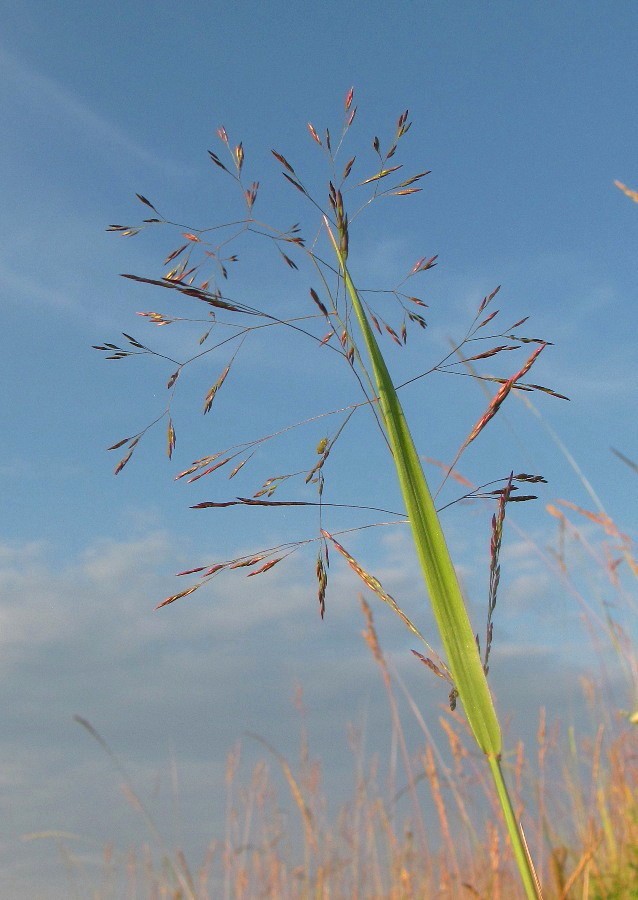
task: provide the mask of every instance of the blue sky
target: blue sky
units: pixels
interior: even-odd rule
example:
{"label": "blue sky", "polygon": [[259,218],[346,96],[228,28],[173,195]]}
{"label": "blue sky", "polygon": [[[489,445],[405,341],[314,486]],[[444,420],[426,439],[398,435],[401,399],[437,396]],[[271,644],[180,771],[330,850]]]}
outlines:
{"label": "blue sky", "polygon": [[[177,589],[173,572],[317,531],[314,516],[239,510],[192,512],[190,503],[233,496],[226,478],[186,486],[171,477],[197,457],[358,397],[346,373],[294,340],[253,342],[204,422],[200,417],[202,394],[228,361],[221,351],[191,377],[176,405],[177,450],[172,464],[165,457],[163,432],[151,432],[117,480],[104,447],[144,426],[162,407],[167,368],[151,359],[104,363],[90,345],[118,339],[121,331],[185,352],[186,333],[153,328],[135,316],[136,310],[168,310],[167,293],[118,279],[120,271],[157,277],[169,237],[122,239],[103,230],[110,222],[134,222],[145,212],[133,195],[139,191],[177,220],[194,225],[216,224],[238,210],[231,190],[207,158],[220,124],[245,145],[249,176],[261,181],[260,214],[276,222],[311,221],[298,192],[287,190],[269,150],[274,146],[320,186],[323,161],[305,126],[339,128],[345,91],[354,84],[359,112],[349,140],[363,168],[373,168],[371,137],[387,140],[406,106],[414,123],[403,149],[406,170],[432,169],[421,195],[374,206],[352,236],[353,266],[367,286],[388,286],[421,256],[439,254],[438,268],[419,277],[430,329],[388,357],[398,374],[419,372],[445,353],[449,336],[459,337],[483,296],[501,283],[500,307],[509,323],[529,314],[528,334],[553,341],[534,368],[535,379],[571,397],[570,403],[535,395],[534,404],[579,462],[609,514],[634,535],[633,474],[610,454],[610,445],[636,458],[636,251],[638,208],[612,185],[615,178],[638,188],[635,61],[638,56],[638,12],[634,4],[554,3],[350,3],[185,3],[178,12],[169,3],[1,3],[0,96],[2,111],[0,290],[4,330],[4,452],[0,466],[5,514],[0,547],[3,622],[5,802],[10,812],[2,839],[6,890],[14,895],[63,896],[57,857],[18,842],[20,834],[54,827],[93,834],[98,844],[120,832],[124,846],[141,828],[119,798],[107,761],[70,719],[76,712],[93,721],[148,788],[174,751],[181,764],[194,848],[219,821],[199,798],[205,781],[214,808],[226,750],[246,731],[257,731],[284,750],[294,747],[297,725],[290,700],[296,680],[306,688],[312,728],[337,785],[346,772],[345,725],[367,710],[369,732],[380,747],[385,711],[377,709],[375,672],[359,637],[358,583],[335,564],[326,621],[317,617],[312,553],[257,579],[227,579],[159,613],[154,602]],[[511,510],[492,672],[504,708],[578,708],[579,610],[530,545],[551,543],[556,529],[544,506],[562,497],[592,509],[594,503],[539,421],[514,399],[465,457],[462,470],[476,482],[501,477],[512,469],[539,472],[549,479],[538,503]],[[449,460],[486,404],[483,394],[467,380],[433,376],[404,393],[423,455]],[[392,474],[372,429],[358,420],[328,474],[333,497],[385,506],[397,503]],[[259,246],[233,283],[247,303],[309,313],[308,282]],[[352,548],[429,627],[408,538],[401,531],[354,538]],[[491,508],[459,508],[445,516],[451,544],[481,623]],[[242,490],[307,456],[322,433],[318,427],[263,456]],[[388,616],[378,611],[392,658],[427,705],[443,700],[407,659],[408,641]]]}

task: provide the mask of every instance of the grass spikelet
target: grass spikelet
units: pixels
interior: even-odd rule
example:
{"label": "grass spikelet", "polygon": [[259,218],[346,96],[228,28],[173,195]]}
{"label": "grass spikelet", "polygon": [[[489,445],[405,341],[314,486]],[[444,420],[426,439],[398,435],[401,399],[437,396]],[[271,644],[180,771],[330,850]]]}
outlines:
{"label": "grass spikelet", "polygon": [[225,368],[216,381],[209,390],[205,398],[203,410],[203,413],[206,414],[211,410],[213,402],[218,392],[224,383],[231,369],[232,361]]}
{"label": "grass spikelet", "polygon": [[327,553],[322,546],[318,554],[316,562],[316,576],[318,584],[318,600],[321,619],[325,617],[325,603],[328,578],[327,570],[328,568]]}
{"label": "grass spikelet", "polygon": [[257,569],[247,573],[247,577],[250,577],[264,573],[268,571],[280,562],[284,557],[277,557],[279,558],[272,559],[263,564],[262,566]]}
{"label": "grass spikelet", "polygon": [[155,609],[157,610],[171,604],[177,600],[189,595],[193,593],[198,589],[200,585],[198,584],[190,587],[182,591],[168,597],[156,605]]}
{"label": "grass spikelet", "polygon": [[500,569],[499,558],[502,541],[503,526],[507,502],[509,501],[512,490],[513,473],[511,473],[505,486],[500,495],[498,509],[492,518],[492,530],[490,548],[490,562],[488,608],[483,668],[487,676],[489,672],[489,658],[491,650],[493,637],[493,614],[496,606],[497,594],[500,578]]}
{"label": "grass spikelet", "polygon": [[630,199],[637,203],[638,203],[638,191],[631,189],[621,182],[617,180],[614,183],[616,187],[620,190]]}
{"label": "grass spikelet", "polygon": [[545,347],[544,342],[541,346],[534,350],[526,362],[518,372],[510,378],[506,380],[491,401],[486,411],[483,415],[476,423],[465,440],[457,455],[457,460],[465,449],[476,439],[486,426],[490,420],[494,417],[509,394],[520,378],[527,373]]}
{"label": "grass spikelet", "polygon": [[329,539],[336,550],[345,558],[349,565],[370,590],[374,593],[396,613],[410,631],[424,643],[428,646],[424,637],[399,606],[395,599],[385,591],[377,578],[366,571],[348,552],[334,537],[327,532],[322,530],[322,534],[328,541]]}
{"label": "grass spikelet", "polygon": [[167,454],[170,460],[171,459],[176,445],[176,435],[172,420],[169,416],[169,418],[167,429]]}
{"label": "grass spikelet", "polygon": [[118,463],[115,467],[114,472],[115,475],[118,475],[126,465],[130,459],[134,450],[130,449],[125,455]]}

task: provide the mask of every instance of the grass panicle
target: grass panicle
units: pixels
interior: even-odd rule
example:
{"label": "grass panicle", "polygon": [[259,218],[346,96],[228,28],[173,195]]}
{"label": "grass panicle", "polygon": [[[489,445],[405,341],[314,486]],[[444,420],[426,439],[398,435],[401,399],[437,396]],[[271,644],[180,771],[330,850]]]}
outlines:
{"label": "grass panicle", "polygon": [[[184,387],[183,370],[216,360],[214,373],[200,402],[203,414],[215,417],[232,387],[237,364],[257,337],[275,339],[284,330],[321,353],[325,362],[343,365],[358,396],[334,409],[313,414],[282,429],[199,457],[180,471],[176,480],[217,482],[225,476],[245,485],[262,464],[263,449],[303,428],[312,431],[306,456],[290,472],[262,472],[249,488],[229,498],[206,499],[192,505],[197,511],[233,507],[295,510],[316,516],[315,534],[229,560],[197,565],[178,574],[198,577],[193,584],[161,601],[159,609],[187,597],[220,575],[242,569],[247,577],[264,576],[294,553],[314,547],[319,614],[325,617],[330,548],[335,550],[373,593],[392,609],[428,652],[413,651],[416,657],[450,686],[451,715],[458,698],[477,747],[485,755],[493,783],[489,797],[498,801],[500,814],[487,830],[488,882],[476,889],[496,896],[512,886],[500,881],[503,853],[512,853],[527,898],[542,896],[520,820],[524,810],[506,784],[501,728],[487,679],[492,646],[504,519],[508,503],[536,499],[520,492],[520,485],[543,483],[542,476],[519,473],[475,489],[456,470],[460,460],[511,397],[536,393],[562,400],[568,399],[550,387],[524,380],[551,342],[526,333],[527,315],[504,327],[498,287],[483,297],[464,336],[436,363],[395,385],[388,365],[391,350],[406,352],[409,334],[427,336],[429,306],[412,287],[438,264],[437,254],[427,251],[392,285],[370,288],[354,282],[350,263],[357,255],[356,224],[372,204],[395,198],[400,202],[419,193],[430,170],[404,172],[399,151],[411,125],[407,109],[398,117],[387,144],[375,135],[371,152],[344,153],[357,112],[352,89],[346,94],[340,130],[320,129],[308,122],[308,138],[329,167],[326,196],[317,197],[304,173],[278,150],[271,150],[286,185],[292,187],[315,221],[283,228],[256,217],[263,201],[244,142],[232,140],[224,127],[218,128],[219,151],[208,151],[214,169],[237,184],[240,212],[228,221],[203,228],[168,219],[142,194],[136,199],[153,214],[136,225],[112,225],[109,230],[128,238],[149,230],[176,233],[175,244],[165,256],[160,277],[124,274],[130,281],[158,289],[179,309],[139,313],[147,326],[191,328],[196,339],[192,352],[171,356],[124,332],[122,340],[95,345],[110,361],[152,356],[166,366],[167,401],[149,424],[111,446],[125,451],[115,470],[117,474],[129,463],[139,442],[156,426],[164,422],[168,457],[177,454],[176,422],[181,417],[175,399]],[[487,622],[483,655],[468,613],[432,493],[402,405],[403,389],[434,373],[472,378],[488,392],[488,405],[471,427],[443,478],[463,488],[459,499],[498,501],[492,525]],[[341,535],[408,523],[443,647],[440,657],[391,594],[346,550]],[[367,413],[398,480],[404,509],[390,511],[366,496],[334,500],[330,477],[348,424]],[[308,275],[306,306],[286,315],[245,302],[233,292],[233,270],[253,241],[267,242],[290,276]],[[328,883],[333,861],[318,858],[315,816],[288,764],[277,758],[302,816],[306,845],[303,874],[308,886],[312,868],[315,888]],[[457,884],[464,867],[452,851],[451,828],[433,748],[426,748],[421,760],[451,864],[440,871],[441,883]],[[409,860],[392,855],[389,863],[403,896],[423,896],[424,884],[418,884],[416,851],[429,858],[426,842],[415,839]],[[345,528],[330,527],[332,511],[348,509],[386,517]],[[373,885],[384,882],[374,827],[364,840]],[[366,639],[390,692],[390,680],[368,608]],[[596,520],[622,547],[623,558],[630,566],[633,556],[624,537],[599,516]],[[479,372],[482,364],[519,358],[506,375]],[[226,868],[225,886],[248,883],[250,875]],[[373,818],[382,830],[391,828],[386,810]],[[279,885],[285,876],[279,862],[269,876]],[[399,734],[393,698],[389,693],[395,731]],[[353,864],[361,877],[363,853]],[[228,835],[223,857],[228,862],[231,842]],[[416,822],[420,815],[410,779]],[[499,829],[504,823],[507,836],[503,841]],[[409,754],[402,746],[406,771]],[[392,846],[402,843],[393,832]]]}

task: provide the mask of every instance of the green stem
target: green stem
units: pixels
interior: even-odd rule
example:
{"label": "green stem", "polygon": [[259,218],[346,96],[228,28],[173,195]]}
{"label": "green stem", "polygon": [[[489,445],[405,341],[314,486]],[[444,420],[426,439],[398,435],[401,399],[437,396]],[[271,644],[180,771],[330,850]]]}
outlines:
{"label": "green stem", "polygon": [[477,744],[487,757],[525,891],[529,900],[539,900],[541,894],[525,844],[522,832],[516,820],[500,767],[501,735],[499,723],[458,580],[418,454],[399,399],[356,288],[347,269],[345,256],[326,219],[325,224],[338,260],[345,287],[357,319],[373,369],[381,411],[410,524],[417,553],[452,677]]}
{"label": "green stem", "polygon": [[513,852],[523,885],[528,900],[542,900],[542,894],[527,847],[520,823],[517,821],[502,770],[499,758],[488,756],[488,761],[512,846]]}
{"label": "green stem", "polygon": [[501,751],[501,731],[458,580],[418,454],[396,391],[342,254],[331,231],[329,231],[339,262],[344,281],[366,345],[374,373],[382,416],[393,457],[417,553],[453,680],[477,743],[484,753],[498,756]]}

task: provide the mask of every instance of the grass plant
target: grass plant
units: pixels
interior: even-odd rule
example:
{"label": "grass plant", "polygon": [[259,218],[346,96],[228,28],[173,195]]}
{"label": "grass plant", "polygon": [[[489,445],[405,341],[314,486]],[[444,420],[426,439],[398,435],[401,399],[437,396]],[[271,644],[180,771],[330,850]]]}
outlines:
{"label": "grass plant", "polygon": [[[485,758],[492,785],[478,780],[489,802],[498,804],[483,831],[471,825],[469,847],[491,861],[479,867],[475,855],[460,852],[458,836],[451,837],[449,800],[444,799],[436,748],[428,742],[417,764],[429,786],[439,824],[441,847],[435,854],[419,838],[415,765],[403,741],[389,675],[369,610],[365,606],[366,640],[380,667],[392,709],[395,734],[402,749],[414,814],[409,841],[366,775],[351,816],[333,830],[322,827],[303,774],[296,778],[288,761],[277,758],[301,816],[304,839],[303,867],[290,870],[278,855],[265,851],[272,839],[272,811],[266,812],[269,791],[257,775],[249,815],[261,821],[260,852],[237,851],[230,837],[214,850],[224,869],[224,896],[255,897],[253,878],[269,886],[263,896],[372,896],[403,897],[444,896],[439,887],[447,884],[452,897],[462,888],[475,896],[516,896],[509,861],[514,861],[525,897],[541,898],[540,884],[521,824],[523,808],[504,773],[502,731],[487,679],[500,570],[499,553],[507,504],[536,498],[520,493],[520,486],[544,481],[540,475],[507,473],[499,482],[465,492],[464,498],[488,498],[497,505],[492,524],[490,583],[486,629],[482,648],[470,619],[434,501],[401,403],[402,389],[433,372],[467,374],[466,367],[522,350],[526,356],[510,375],[496,377],[470,369],[469,376],[497,388],[482,415],[469,430],[445,476],[450,477],[467,447],[477,440],[511,393],[537,392],[565,399],[550,388],[523,380],[549,343],[520,333],[526,317],[504,328],[496,328],[495,290],[483,298],[462,341],[426,372],[421,370],[398,386],[392,379],[379,337],[404,348],[409,328],[426,329],[425,304],[406,284],[436,266],[436,256],[420,258],[394,287],[371,291],[359,288],[352,276],[353,222],[374,202],[390,199],[400,202],[420,192],[427,170],[405,177],[395,155],[410,127],[407,110],[400,115],[387,149],[374,137],[371,167],[355,182],[354,171],[363,164],[355,155],[341,162],[357,111],[352,90],[345,98],[343,125],[338,140],[308,124],[310,139],[324,155],[330,170],[326,202],[315,196],[295,167],[278,151],[272,151],[287,183],[301,195],[317,221],[308,239],[297,224],[285,231],[254,217],[260,183],[244,179],[244,144],[232,145],[224,127],[217,132],[226,156],[208,151],[213,165],[237,182],[244,211],[230,222],[206,227],[185,226],[167,218],[142,194],[137,198],[152,214],[137,226],[112,225],[109,229],[128,238],[150,228],[178,229],[181,241],[165,258],[165,270],[159,278],[127,274],[126,278],[160,288],[197,303],[206,311],[203,317],[149,311],[139,314],[154,326],[194,323],[202,330],[194,354],[176,359],[125,332],[124,343],[106,343],[95,347],[112,360],[141,355],[162,358],[170,367],[167,407],[148,425],[108,449],[125,451],[114,471],[120,473],[150,429],[164,422],[168,456],[173,457],[177,438],[172,405],[184,369],[225,348],[230,355],[203,399],[203,414],[210,413],[237,360],[253,337],[264,330],[289,329],[345,365],[362,397],[339,409],[313,416],[279,431],[200,457],[177,476],[192,482],[225,470],[231,479],[254,462],[263,445],[293,430],[331,418],[338,421],[331,434],[319,440],[314,459],[297,472],[267,476],[249,496],[194,504],[196,510],[234,506],[273,508],[305,507],[317,509],[317,535],[234,558],[195,566],[179,575],[198,577],[194,583],[157,604],[160,608],[189,596],[226,570],[248,569],[248,577],[261,576],[303,547],[315,546],[319,610],[325,615],[330,547],[343,557],[370,590],[393,609],[421,645],[415,656],[448,685],[450,742],[464,767],[471,758],[466,742],[472,740]],[[347,506],[327,499],[328,462],[353,415],[366,411],[385,445],[400,487],[404,510],[383,512],[409,524],[439,634],[444,660],[373,574],[365,570],[342,544],[348,531],[330,529],[326,520],[333,508]],[[240,255],[232,251],[238,241],[255,237],[269,241],[284,264],[295,271],[305,264],[318,287],[310,287],[311,310],[285,317],[240,301],[228,293],[229,276]],[[584,871],[590,873],[597,843],[591,830],[580,841],[585,849],[575,867],[552,850],[553,876],[566,896]],[[598,814],[609,849],[616,843],[604,789]],[[374,305],[379,293],[395,301],[398,321],[390,324]],[[173,873],[186,897],[198,880],[178,867]],[[457,791],[455,815],[466,829],[471,821]],[[460,701],[470,730],[465,733],[454,707]],[[367,497],[357,510],[375,510]],[[291,498],[279,499],[284,490],[296,491]],[[329,887],[336,874],[341,887]],[[543,807],[539,829],[546,827]]]}

